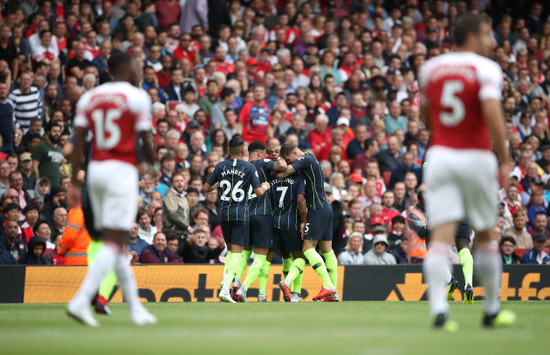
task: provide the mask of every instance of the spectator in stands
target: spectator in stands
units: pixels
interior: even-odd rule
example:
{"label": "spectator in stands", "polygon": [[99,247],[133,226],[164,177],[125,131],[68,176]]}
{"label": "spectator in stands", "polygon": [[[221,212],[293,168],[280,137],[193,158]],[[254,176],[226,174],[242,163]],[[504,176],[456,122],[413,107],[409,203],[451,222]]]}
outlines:
{"label": "spectator in stands", "polygon": [[271,122],[270,115],[271,110],[265,101],[266,91],[265,87],[261,85],[256,85],[253,89],[253,101],[246,103],[243,107],[239,116],[237,132],[242,135],[244,140],[248,142],[251,142],[256,140],[265,141],[267,136],[271,136],[273,135],[268,133],[268,129],[274,130],[274,127],[270,127]]}
{"label": "spectator in stands", "polygon": [[67,224],[68,216],[67,210],[63,207],[56,207],[53,214],[51,228],[52,226],[53,235],[55,236],[63,234],[65,228]]}
{"label": "spectator in stands", "polygon": [[380,172],[383,173],[387,172],[391,172],[399,166],[401,162],[401,158],[400,145],[398,140],[395,136],[391,136],[388,140],[387,145],[387,149],[380,150],[375,156],[377,160],[380,167]]}
{"label": "spectator in stands", "polygon": [[510,236],[503,236],[500,241],[500,248],[503,264],[520,264],[521,260],[519,256],[514,252],[516,246],[516,242],[514,238]]}
{"label": "spectator in stands", "polygon": [[25,132],[29,128],[31,119],[34,117],[43,117],[43,104],[42,97],[39,90],[36,87],[32,86],[33,80],[33,73],[28,71],[21,74],[19,82],[19,88],[14,90],[9,94],[8,98],[14,105],[14,116],[16,125]]}
{"label": "spectator in stands", "polygon": [[362,253],[362,244],[363,236],[357,232],[353,232],[349,237],[344,251],[339,255],[338,260],[339,265],[364,265],[364,257]]}
{"label": "spectator in stands", "polygon": [[7,161],[1,161],[0,164],[0,195],[4,195],[6,191],[7,191],[9,187],[9,183],[10,167]]}
{"label": "spectator in stands", "polygon": [[[41,214],[41,218],[45,219],[49,221],[53,220],[53,216],[56,208],[61,207],[65,207],[66,191],[60,187],[55,188],[51,189],[50,193],[45,196],[44,201],[44,207]],[[40,186],[40,189],[45,192],[46,190]]]}
{"label": "spectator in stands", "polygon": [[42,220],[37,221],[33,228],[34,235],[40,237],[46,244],[46,249],[55,249],[55,247],[51,240],[52,235],[53,235],[51,227],[48,221],[42,219]]}
{"label": "spectator in stands", "polygon": [[18,231],[19,227],[17,221],[8,219],[4,225],[4,231],[0,238],[0,248],[6,250],[18,261],[26,255],[27,251],[27,247],[26,243],[18,238]]}
{"label": "spectator in stands", "polygon": [[[22,211],[20,207],[17,203],[12,202],[8,202],[8,203],[3,209],[4,216],[3,216],[5,220],[11,220],[15,221],[19,223],[19,222],[21,218],[21,211]],[[17,197],[14,194],[14,190],[10,189],[6,194],[7,199],[5,200],[10,201],[17,201]],[[5,222],[3,223],[3,227],[5,227]],[[19,232],[19,227],[18,229],[18,234]]]}
{"label": "spectator in stands", "polygon": [[550,257],[544,250],[547,239],[544,234],[536,234],[533,238],[534,243],[534,247],[523,255],[522,260],[522,264],[540,264],[538,265],[550,264]]}
{"label": "spectator in stands", "polygon": [[[373,241],[373,248],[366,253],[364,259],[364,265],[392,265],[396,264],[396,260],[394,256],[388,252],[389,245],[387,239],[387,232],[375,234]],[[385,227],[376,227],[380,229]]]}
{"label": "spectator in stands", "polygon": [[30,201],[30,195],[26,193],[23,189],[23,178],[21,172],[17,170],[13,170],[15,171],[10,172],[9,177],[10,188],[15,190],[18,196],[19,204],[20,208],[25,208]]}
{"label": "spectator in stands", "polygon": [[137,217],[137,221],[139,226],[138,229],[138,236],[143,240],[149,244],[152,244],[153,239],[154,235],[158,232],[156,228],[151,225],[151,215],[147,209],[139,209]]}
{"label": "spectator in stands", "polygon": [[227,123],[224,115],[225,110],[229,108],[231,104],[235,101],[236,97],[234,90],[230,88],[226,87],[221,90],[220,97],[220,101],[213,105],[210,114],[210,122],[213,129],[227,127]]}
{"label": "spectator in stands", "polygon": [[221,100],[218,97],[219,91],[220,91],[218,82],[214,80],[210,80],[207,84],[206,90],[206,94],[203,96],[201,98],[198,102],[200,109],[207,113],[205,114],[210,114],[212,107]]}
{"label": "spectator in stands", "polygon": [[36,178],[32,170],[32,158],[30,153],[25,152],[20,155],[19,159],[20,163],[19,166],[19,170],[21,173],[23,180],[23,185],[22,187],[24,191],[34,191],[36,183]]}
{"label": "spectator in stands", "polygon": [[513,215],[513,226],[507,229],[503,232],[503,236],[510,236],[515,239],[517,248],[522,249],[531,249],[533,246],[532,239],[531,235],[527,232],[526,228],[527,222],[527,211],[523,208],[519,208]]}
{"label": "spectator in stands", "polygon": [[177,235],[180,237],[186,237],[187,233],[191,231],[189,227],[189,221],[190,209],[188,201],[185,195],[185,190],[187,185],[182,174],[176,174],[172,176],[172,187],[167,192],[164,199],[162,207],[163,225],[163,233]]}
{"label": "spectator in stands", "polygon": [[410,152],[406,152],[402,157],[402,163],[392,171],[390,182],[388,188],[392,189],[396,182],[404,181],[405,177],[407,173],[411,172],[415,174],[417,178],[417,182],[422,182],[422,169],[414,161],[414,155]]}
{"label": "spectator in stands", "polygon": [[218,189],[204,194],[205,200],[199,204],[206,209],[209,213],[209,218],[208,223],[212,229],[216,228],[220,223],[220,218],[217,204],[218,198]]}
{"label": "spectator in stands", "polygon": [[33,165],[32,169],[37,179],[43,177],[47,177],[50,181],[52,187],[56,187],[59,186],[60,178],[60,168],[63,161],[62,148],[59,144],[59,140],[61,135],[62,130],[60,125],[56,123],[50,123],[45,136],[45,140],[37,145],[32,154]]}
{"label": "spectator in stands", "polygon": [[[1,147],[3,151],[8,152],[13,151],[13,123],[12,125],[14,114],[14,103],[8,99],[9,88],[6,82],[2,82],[0,85],[0,117],[3,117],[5,119],[0,120],[0,134],[3,143]],[[7,28],[3,24],[2,29]],[[0,29],[0,34],[2,31]]]}
{"label": "spectator in stands", "polygon": [[203,227],[198,227],[193,233],[191,237],[183,245],[181,255],[186,263],[197,263],[201,264],[208,263],[213,259],[217,259],[222,251],[224,246],[218,246],[213,249],[207,244],[210,237],[210,234],[207,228]]}
{"label": "spectator in stands", "polygon": [[17,263],[16,259],[13,256],[8,250],[4,249],[0,246],[0,265],[16,265]]}
{"label": "spectator in stands", "polygon": [[23,239],[27,242],[29,241],[30,237],[34,235],[33,228],[40,216],[39,208],[31,203],[26,206],[23,210],[24,219],[21,225],[21,239]]}
{"label": "spectator in stands", "polygon": [[135,222],[129,232],[129,254],[131,255],[132,259],[131,258],[132,263],[138,262],[140,256],[142,252],[149,244],[138,236],[138,224]]}
{"label": "spectator in stands", "polygon": [[157,232],[153,238],[153,244],[148,246],[144,248],[140,256],[140,262],[144,264],[179,264],[183,263],[180,257],[173,253],[167,246],[166,236],[161,232]]}
{"label": "spectator in stands", "polygon": [[543,193],[542,189],[538,188],[533,190],[530,200],[526,207],[527,207],[527,211],[529,223],[529,226],[531,229],[535,227],[535,223],[536,215],[540,213],[546,214],[547,210],[547,206],[544,200]]}
{"label": "spectator in stands", "polygon": [[409,259],[409,240],[407,236],[404,236],[400,241],[400,242],[395,245],[393,249],[392,247],[391,253],[394,257],[396,261],[397,264],[408,264],[409,262],[408,257]]}
{"label": "spectator in stands", "polygon": [[[183,73],[181,69],[173,67],[171,71],[171,80],[170,84],[164,88],[164,93],[168,100],[177,101],[183,101],[185,95],[187,91],[183,84]],[[189,115],[189,112],[187,112],[189,117],[192,117],[192,115]]]}
{"label": "spectator in stands", "polygon": [[176,162],[174,154],[170,153],[164,154],[160,160],[161,171],[161,177],[160,175],[159,183],[163,184],[170,188],[171,184],[171,180],[175,170],[176,166]]}
{"label": "spectator in stands", "polygon": [[368,134],[367,125],[360,123],[355,126],[354,134],[355,132],[355,138],[351,141],[349,143],[347,147],[347,155],[348,159],[353,160],[356,156],[361,155],[368,155],[367,150],[368,152],[368,147],[367,142],[368,138]]}
{"label": "spectator in stands", "polygon": [[46,265],[46,261],[43,255],[46,249],[46,244],[40,237],[34,236],[28,241],[28,252],[23,256],[19,260],[19,264],[28,265]]}

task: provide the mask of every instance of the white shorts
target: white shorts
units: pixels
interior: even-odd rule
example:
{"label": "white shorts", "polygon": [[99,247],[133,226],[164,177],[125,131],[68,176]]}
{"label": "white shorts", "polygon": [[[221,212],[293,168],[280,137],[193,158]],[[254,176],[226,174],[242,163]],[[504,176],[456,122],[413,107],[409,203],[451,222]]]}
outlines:
{"label": "white shorts", "polygon": [[91,206],[94,216],[94,227],[98,230],[109,229],[129,231],[136,218],[137,213],[138,179],[138,172],[135,166],[120,161],[112,160],[104,161],[90,161],[88,168],[88,175],[87,180]]}
{"label": "white shorts", "polygon": [[428,225],[435,226],[469,217],[476,230],[483,231],[491,228],[496,225],[498,214],[498,200],[497,193],[498,189],[497,174],[498,166],[496,158],[492,152],[480,150],[461,150],[442,147],[431,147],[426,160],[424,175],[424,181],[427,187],[425,196]]}

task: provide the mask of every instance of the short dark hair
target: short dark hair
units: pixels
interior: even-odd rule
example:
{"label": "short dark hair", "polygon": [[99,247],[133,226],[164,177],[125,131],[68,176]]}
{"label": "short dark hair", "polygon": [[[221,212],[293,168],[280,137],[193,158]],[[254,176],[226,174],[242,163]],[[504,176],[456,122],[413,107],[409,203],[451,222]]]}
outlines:
{"label": "short dark hair", "polygon": [[39,208],[35,205],[31,203],[32,204],[28,204],[23,210],[23,214],[25,214],[30,211],[34,210],[38,213],[40,213]]}
{"label": "short dark hair", "polygon": [[56,120],[55,122],[50,122],[47,129],[48,132],[52,132],[51,131],[54,127],[58,127],[61,128],[61,125],[58,124]]}
{"label": "short dark hair", "polygon": [[503,236],[500,241],[500,246],[501,246],[506,242],[511,242],[515,247],[517,244],[514,238],[510,236]]}
{"label": "short dark hair", "polygon": [[126,53],[122,52],[116,52],[109,57],[108,62],[109,74],[114,75],[119,72],[122,68],[131,65],[132,61],[132,57]]}
{"label": "short dark hair", "polygon": [[223,100],[228,97],[234,94],[235,93],[233,89],[231,88],[226,87],[222,89],[220,95],[221,100]]}
{"label": "short dark hair", "polygon": [[365,144],[365,149],[363,150],[367,151],[370,147],[374,146],[375,142],[374,138],[370,137],[366,139]]}
{"label": "short dark hair", "polygon": [[472,33],[475,34],[479,34],[482,23],[491,23],[491,19],[486,16],[477,14],[467,14],[459,17],[456,21],[454,27],[453,38],[453,42],[458,46],[463,46],[467,39],[468,34]]}
{"label": "short dark hair", "polygon": [[399,215],[393,218],[391,222],[392,226],[397,223],[405,224],[406,222],[405,218],[403,216]]}
{"label": "short dark hair", "polygon": [[191,194],[189,193],[194,193],[198,195],[199,197],[200,195],[200,194],[198,190],[194,188],[188,188],[186,192],[187,192],[187,195]]}
{"label": "short dark hair", "polygon": [[249,144],[248,149],[249,153],[259,150],[263,150],[265,151],[267,149],[266,146],[263,142],[259,141],[253,141],[253,142]]}
{"label": "short dark hair", "polygon": [[49,224],[46,220],[42,219],[39,219],[35,224],[32,229],[34,234],[37,235],[35,234],[39,231],[38,230],[42,224],[46,224],[50,229],[51,231],[51,228]]}
{"label": "short dark hair", "polygon": [[4,209],[4,213],[6,213],[12,210],[16,210],[21,211],[21,208],[18,204],[14,203],[9,203]]}
{"label": "short dark hair", "polygon": [[241,152],[240,151],[244,145],[244,142],[241,136],[239,135],[235,135],[229,142],[230,153],[233,155],[239,154]]}

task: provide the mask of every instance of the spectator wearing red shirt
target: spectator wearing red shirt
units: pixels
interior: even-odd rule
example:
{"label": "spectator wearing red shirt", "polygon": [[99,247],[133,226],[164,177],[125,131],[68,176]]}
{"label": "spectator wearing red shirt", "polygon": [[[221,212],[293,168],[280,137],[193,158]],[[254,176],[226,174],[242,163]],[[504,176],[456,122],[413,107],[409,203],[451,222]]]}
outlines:
{"label": "spectator wearing red shirt", "polygon": [[351,75],[353,71],[357,69],[357,67],[355,61],[355,55],[351,52],[346,52],[344,55],[343,62],[341,66],[338,71],[342,82],[346,82]]}
{"label": "spectator wearing red shirt", "polygon": [[271,124],[270,109],[265,100],[264,101],[266,94],[265,87],[261,85],[256,85],[253,90],[253,101],[246,103],[243,107],[239,116],[238,129],[238,133],[242,135],[244,141],[250,142],[258,140],[259,141],[265,142],[268,133],[268,129],[272,129]]}
{"label": "spectator wearing red shirt", "polygon": [[218,46],[215,50],[214,59],[217,65],[216,71],[220,72],[227,76],[229,74],[231,74],[235,72],[235,65],[230,62],[226,60],[226,51],[222,46]]}
{"label": "spectator wearing red shirt", "polygon": [[317,159],[319,160],[321,159],[320,154],[328,147],[330,147],[331,137],[331,132],[328,128],[329,119],[327,115],[323,114],[317,116],[315,120],[315,128],[309,132],[308,139],[310,144]]}
{"label": "spectator wearing red shirt", "polygon": [[337,146],[341,149],[342,153],[342,159],[347,160],[346,150],[346,146],[343,144],[344,132],[341,128],[333,128],[331,135],[331,140],[330,144],[326,146],[319,152],[320,160],[328,160],[330,151],[332,147]]}
{"label": "spectator wearing red shirt", "polygon": [[269,50],[270,49],[264,48],[260,51],[259,61],[258,62],[257,68],[257,72],[261,72],[266,73],[270,72],[271,68],[271,64],[270,60],[271,54]]}
{"label": "spectator wearing red shirt", "polygon": [[168,54],[165,54],[161,59],[162,68],[161,70],[156,72],[155,74],[158,80],[158,85],[160,88],[164,88],[169,85],[170,85],[172,78],[171,74],[171,70],[173,62],[172,56]]}
{"label": "spectator wearing red shirt", "polygon": [[185,33],[180,36],[180,41],[178,47],[174,50],[173,54],[175,59],[179,61],[184,58],[188,59],[193,65],[199,64],[200,60],[200,56],[199,56],[196,48],[191,45],[191,39],[192,39],[190,34]]}
{"label": "spectator wearing red shirt", "polygon": [[399,211],[394,207],[395,201],[395,195],[393,191],[386,191],[383,196],[382,201],[383,208],[382,213],[382,217],[386,225],[391,225],[391,221],[392,221],[394,217],[400,215]]}
{"label": "spectator wearing red shirt", "polygon": [[173,253],[167,246],[166,236],[161,232],[159,232],[154,235],[153,240],[153,244],[145,248],[142,252],[140,258],[140,262],[144,264],[182,264],[183,262],[180,257]]}
{"label": "spectator wearing red shirt", "polygon": [[380,150],[377,141],[372,138],[367,138],[364,144],[364,152],[356,155],[355,156],[352,161],[352,171],[359,171],[363,172],[366,168],[368,163],[376,154]]}

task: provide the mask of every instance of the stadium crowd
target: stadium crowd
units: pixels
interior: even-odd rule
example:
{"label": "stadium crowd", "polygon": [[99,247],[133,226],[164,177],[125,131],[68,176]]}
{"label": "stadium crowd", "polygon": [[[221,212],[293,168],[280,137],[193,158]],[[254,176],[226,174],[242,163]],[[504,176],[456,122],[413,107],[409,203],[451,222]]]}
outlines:
{"label": "stadium crowd", "polygon": [[89,242],[84,226],[70,219],[65,195],[71,183],[68,158],[72,151],[71,133],[76,104],[82,93],[108,80],[107,58],[120,50],[132,55],[143,72],[139,86],[151,96],[156,154],[161,170],[154,176],[141,169],[139,212],[129,238],[129,260],[140,263],[219,263],[226,251],[217,210],[218,191],[202,193],[202,186],[214,166],[227,156],[227,142],[238,133],[248,142],[260,139],[268,148],[291,140],[318,159],[325,173],[325,192],[334,209],[334,248],[342,265],[420,263],[427,252],[424,239],[407,227],[409,213],[423,211],[422,163],[431,136],[421,117],[417,73],[427,59],[453,50],[450,33],[455,18],[465,12],[486,12],[493,20],[495,46],[491,57],[501,66],[504,79],[502,91],[509,149],[517,165],[512,175],[513,183],[500,189],[501,213],[494,237],[499,238],[504,262],[548,264],[550,181],[550,133],[548,117],[550,106],[550,6],[544,2],[529,1],[315,0],[154,0],[67,0],[2,0],[0,34],[0,197],[0,264],[79,264]]}

